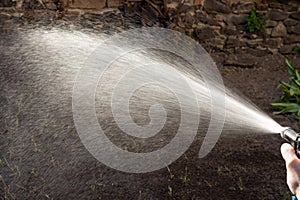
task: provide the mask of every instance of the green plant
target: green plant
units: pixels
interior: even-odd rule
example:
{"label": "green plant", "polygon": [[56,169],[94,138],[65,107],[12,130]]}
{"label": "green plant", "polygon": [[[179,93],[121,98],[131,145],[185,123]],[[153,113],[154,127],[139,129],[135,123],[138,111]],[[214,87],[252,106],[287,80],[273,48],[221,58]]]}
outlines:
{"label": "green plant", "polygon": [[254,32],[256,30],[261,31],[259,32],[263,32],[264,31],[266,22],[263,16],[257,14],[255,9],[252,9],[250,15],[248,16],[246,20],[247,22],[247,27],[250,33]]}
{"label": "green plant", "polygon": [[281,103],[272,103],[271,105],[279,109],[279,111],[273,113],[276,114],[283,114],[287,113],[295,115],[299,120],[300,118],[300,76],[297,69],[294,68],[290,62],[286,59],[285,62],[286,67],[290,75],[289,82],[290,83],[286,83],[282,81],[281,80],[279,87],[281,87],[283,91],[283,93],[281,97]]}
{"label": "green plant", "polygon": [[296,53],[299,52],[300,52],[300,46],[297,45],[293,47],[292,52]]}
{"label": "green plant", "polygon": [[235,191],[237,189],[233,186],[230,186],[228,189],[231,191]]}
{"label": "green plant", "polygon": [[244,190],[244,186],[243,181],[241,177],[239,177],[239,179],[238,186],[241,191]]}
{"label": "green plant", "polygon": [[204,180],[204,181],[209,188],[213,187],[213,184],[210,182],[206,180]]}
{"label": "green plant", "polygon": [[169,184],[168,187],[168,194],[171,198],[172,197],[173,191],[171,186]]}
{"label": "green plant", "polygon": [[188,174],[187,167],[185,167],[185,174],[181,176],[182,181],[184,182],[182,183],[186,183],[190,181],[190,177],[189,179]]}

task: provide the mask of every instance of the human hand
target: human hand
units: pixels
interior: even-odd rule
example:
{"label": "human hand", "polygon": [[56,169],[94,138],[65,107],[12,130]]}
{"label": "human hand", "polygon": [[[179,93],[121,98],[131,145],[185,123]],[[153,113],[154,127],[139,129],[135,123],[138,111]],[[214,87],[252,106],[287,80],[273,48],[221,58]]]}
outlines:
{"label": "human hand", "polygon": [[288,143],[284,143],[281,147],[281,153],[285,161],[287,170],[287,185],[288,185],[290,190],[293,194],[297,196],[298,199],[300,199],[300,159],[296,156],[294,148],[289,144]]}

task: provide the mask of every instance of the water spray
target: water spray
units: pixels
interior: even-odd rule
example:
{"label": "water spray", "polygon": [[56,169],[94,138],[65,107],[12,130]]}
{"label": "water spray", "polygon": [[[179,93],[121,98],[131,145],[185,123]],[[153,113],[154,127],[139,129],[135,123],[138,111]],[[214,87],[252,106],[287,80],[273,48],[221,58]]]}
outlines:
{"label": "water spray", "polygon": [[289,127],[285,127],[283,131],[280,132],[281,137],[291,144],[295,150],[295,152],[298,158],[300,158],[300,134],[296,132],[292,129]]}

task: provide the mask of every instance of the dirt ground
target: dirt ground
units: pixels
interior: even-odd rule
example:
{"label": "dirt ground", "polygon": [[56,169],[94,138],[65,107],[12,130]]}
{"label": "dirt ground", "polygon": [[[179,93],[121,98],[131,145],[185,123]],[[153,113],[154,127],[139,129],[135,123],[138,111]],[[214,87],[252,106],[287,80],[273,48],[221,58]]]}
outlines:
{"label": "dirt ground", "polygon": [[[285,173],[285,167],[279,151],[282,140],[278,135],[245,132],[241,130],[234,133],[224,133],[211,153],[203,159],[198,159],[199,144],[196,140],[186,153],[168,167],[157,171],[145,174],[130,174],[117,171],[107,167],[99,162],[85,149],[76,132],[71,113],[71,100],[68,92],[48,95],[45,102],[41,100],[45,93],[41,92],[39,82],[43,77],[37,77],[35,81],[29,82],[29,77],[33,76],[35,72],[22,67],[33,61],[22,60],[22,55],[10,55],[8,49],[19,40],[11,37],[5,32],[1,32],[0,93],[1,122],[0,135],[0,197],[4,199],[166,199],[269,199],[290,199],[291,195],[286,184]],[[226,67],[220,66],[221,73],[228,88],[235,88],[252,101],[283,126],[291,126],[298,129],[296,120],[288,116],[274,116],[270,103],[278,100],[281,92],[276,89],[280,80],[287,80],[288,76],[284,66],[284,56],[277,54],[258,58],[258,65],[253,68]],[[11,113],[17,113],[19,121],[7,126],[8,118]],[[22,111],[18,112],[18,100],[20,96],[30,100],[25,102]],[[292,55],[288,58],[296,65],[300,64],[299,55]],[[60,87],[49,81],[50,87]],[[40,104],[44,104],[46,108],[35,107]],[[64,77],[55,76],[50,78],[59,79]],[[32,95],[25,91],[33,91]]]}

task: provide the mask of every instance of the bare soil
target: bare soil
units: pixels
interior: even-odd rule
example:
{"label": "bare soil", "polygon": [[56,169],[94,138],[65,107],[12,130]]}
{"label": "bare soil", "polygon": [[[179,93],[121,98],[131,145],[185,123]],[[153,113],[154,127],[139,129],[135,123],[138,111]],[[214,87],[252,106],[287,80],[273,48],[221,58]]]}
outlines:
{"label": "bare soil", "polygon": [[[1,58],[0,67],[0,106],[1,110],[0,121],[0,198],[5,199],[149,199],[268,199],[289,199],[291,195],[286,184],[285,173],[285,167],[279,151],[282,140],[279,135],[243,132],[224,133],[211,153],[203,159],[197,158],[200,145],[196,140],[187,152],[169,167],[148,174],[127,174],[107,167],[99,162],[85,149],[78,136],[74,127],[71,110],[71,100],[68,92],[47,95],[45,100],[45,94],[34,91],[40,87],[30,80],[35,73],[14,64],[22,62],[22,55],[10,55],[7,50],[14,43],[19,41],[15,38],[6,37],[8,33],[4,31],[0,40],[1,47],[0,54]],[[270,103],[279,100],[280,91],[276,89],[280,80],[287,80],[288,76],[284,66],[284,56],[277,54],[258,58],[258,65],[252,68],[226,67],[220,66],[220,70],[228,87],[237,89],[282,125],[297,128],[297,121],[289,116],[274,116]],[[26,101],[23,106],[24,110],[18,111],[19,97],[24,97]],[[292,55],[288,58],[295,64],[300,64],[299,55]],[[16,113],[17,119],[6,119]],[[50,87],[60,87],[49,81]],[[43,103],[43,108],[37,107]],[[217,53],[211,56],[216,57]]]}

